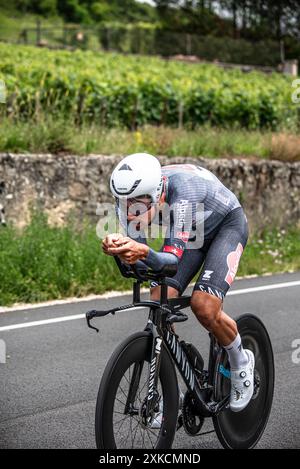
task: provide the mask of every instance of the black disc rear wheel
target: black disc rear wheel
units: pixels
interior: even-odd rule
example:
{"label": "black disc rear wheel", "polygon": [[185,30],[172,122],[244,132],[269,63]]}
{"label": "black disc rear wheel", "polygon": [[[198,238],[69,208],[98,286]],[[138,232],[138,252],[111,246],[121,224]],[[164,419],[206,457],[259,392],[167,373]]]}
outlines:
{"label": "black disc rear wheel", "polygon": [[[268,420],[272,405],[274,385],[274,363],[272,347],[269,336],[265,327],[261,321],[255,316],[250,314],[246,314],[237,319],[238,329],[242,339],[243,347],[253,351],[255,358],[254,387],[254,394],[251,401],[243,411],[236,413],[227,408],[217,415],[213,417],[213,421],[216,432],[219,439],[224,448],[239,449],[252,448],[257,444],[263,433]],[[219,401],[230,393],[230,368],[226,351],[221,348],[216,361],[214,377],[214,387],[215,399]]]}

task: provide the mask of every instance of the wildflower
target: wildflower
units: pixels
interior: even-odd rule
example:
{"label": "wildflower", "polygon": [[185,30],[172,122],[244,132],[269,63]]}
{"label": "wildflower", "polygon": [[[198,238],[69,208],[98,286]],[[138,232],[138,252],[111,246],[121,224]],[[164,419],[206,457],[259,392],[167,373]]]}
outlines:
{"label": "wildflower", "polygon": [[135,137],[136,144],[138,145],[142,144],[143,139],[142,137],[142,133],[140,131],[136,131],[134,135]]}

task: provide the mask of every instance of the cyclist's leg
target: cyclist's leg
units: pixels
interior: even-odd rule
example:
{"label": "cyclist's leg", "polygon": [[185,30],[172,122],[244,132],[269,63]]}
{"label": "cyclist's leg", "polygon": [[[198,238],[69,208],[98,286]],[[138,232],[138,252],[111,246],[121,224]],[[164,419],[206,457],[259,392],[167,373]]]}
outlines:
{"label": "cyclist's leg", "polygon": [[[160,299],[160,295],[161,287],[157,285],[151,285],[150,294],[150,299],[153,301],[159,301]],[[178,297],[179,293],[179,291],[175,288],[168,286],[168,289],[167,294],[168,298],[173,298]]]}
{"label": "cyclist's leg", "polygon": [[[168,298],[176,297],[182,294],[189,284],[193,278],[197,273],[200,269],[205,257],[204,251],[201,249],[186,249],[183,254],[178,266],[177,274],[173,277],[167,277],[166,282],[168,286]],[[150,287],[151,299],[158,300],[160,297],[160,286],[158,286],[157,282],[154,281],[150,283]]]}
{"label": "cyclist's leg", "polygon": [[212,332],[216,337],[222,346],[226,346],[232,343],[237,334],[237,327],[235,321],[225,314],[222,308],[224,298],[234,280],[238,267],[240,258],[247,242],[248,234],[247,222],[242,209],[238,208],[231,212],[225,219],[210,245],[206,255],[203,267],[194,287],[191,304],[193,310],[202,325]]}
{"label": "cyclist's leg", "polygon": [[239,261],[248,238],[248,231],[247,222],[242,209],[236,209],[227,216],[211,244],[207,253],[203,268],[194,288],[191,303],[192,309],[201,324],[215,336],[219,342],[227,351],[231,367],[231,395],[230,406],[233,411],[239,411],[246,407],[250,401],[253,394],[254,357],[252,351],[243,349],[240,336],[238,332],[236,322],[223,311],[223,300],[235,277],[238,267]]}

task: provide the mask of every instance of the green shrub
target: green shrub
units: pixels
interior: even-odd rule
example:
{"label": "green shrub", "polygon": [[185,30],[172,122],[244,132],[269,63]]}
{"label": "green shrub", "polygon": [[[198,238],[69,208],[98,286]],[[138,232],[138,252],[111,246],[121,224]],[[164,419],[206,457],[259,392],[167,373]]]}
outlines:
{"label": "green shrub", "polygon": [[[67,225],[60,227],[49,226],[45,214],[33,211],[31,223],[21,231],[12,226],[0,229],[0,305],[7,305],[17,302],[34,302],[66,297],[81,296],[93,293],[98,294],[117,289],[122,290],[131,288],[133,282],[121,276],[112,257],[103,254],[100,242],[96,235],[96,227],[85,222],[81,227],[76,226],[70,221]],[[300,269],[300,258],[299,229],[294,227],[286,230],[266,229],[263,233],[252,236],[243,254],[238,275],[258,274]],[[150,243],[156,251],[161,247],[159,240]]]}
{"label": "green shrub", "polygon": [[253,129],[262,128],[275,128],[297,125],[297,107],[291,101],[291,79],[279,74],[267,75],[256,72],[245,74],[238,70],[227,71],[214,65],[189,64],[146,57],[125,56],[104,53],[96,54],[79,50],[75,52],[40,50],[32,47],[0,45],[1,60],[0,67],[0,78],[5,80],[8,92],[7,106],[2,108],[2,112],[16,118],[37,119],[43,114],[50,114],[64,118],[71,117],[77,122],[87,121],[107,126],[124,126],[132,129],[145,124],[154,124],[177,125],[182,122],[193,127],[205,123],[227,127],[240,126]]}

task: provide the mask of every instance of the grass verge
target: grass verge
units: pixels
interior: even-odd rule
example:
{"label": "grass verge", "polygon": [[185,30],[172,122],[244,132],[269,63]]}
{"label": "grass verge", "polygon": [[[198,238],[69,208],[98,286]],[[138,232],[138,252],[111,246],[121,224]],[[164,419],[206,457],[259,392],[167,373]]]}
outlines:
{"label": "grass verge", "polygon": [[[35,302],[76,296],[78,297],[93,293],[99,294],[112,290],[119,290],[130,289],[132,282],[120,276],[119,272],[112,258],[103,254],[100,248],[100,240],[96,237],[95,227],[87,224],[76,230],[71,222],[63,227],[57,227],[49,226],[45,215],[35,213],[30,224],[21,231],[12,226],[0,229],[0,305],[4,306],[19,302]],[[248,244],[241,261],[238,275],[260,274],[300,270],[300,246],[299,242],[300,230],[295,228],[290,228],[285,230],[268,229],[259,235],[253,235]],[[160,244],[156,241],[153,246],[157,249]]]}
{"label": "grass verge", "polygon": [[145,151],[150,153],[173,156],[183,156],[215,158],[220,157],[230,158],[237,156],[277,159],[284,161],[300,161],[300,135],[282,132],[277,133],[236,129],[215,128],[206,126],[193,130],[164,127],[146,126],[136,131],[131,131],[119,128],[105,128],[95,125],[87,125],[75,126],[73,122],[66,120],[50,118],[40,120],[34,123],[17,121],[7,118],[0,121],[0,152],[58,153],[73,153],[81,155],[92,154],[126,154]]}

